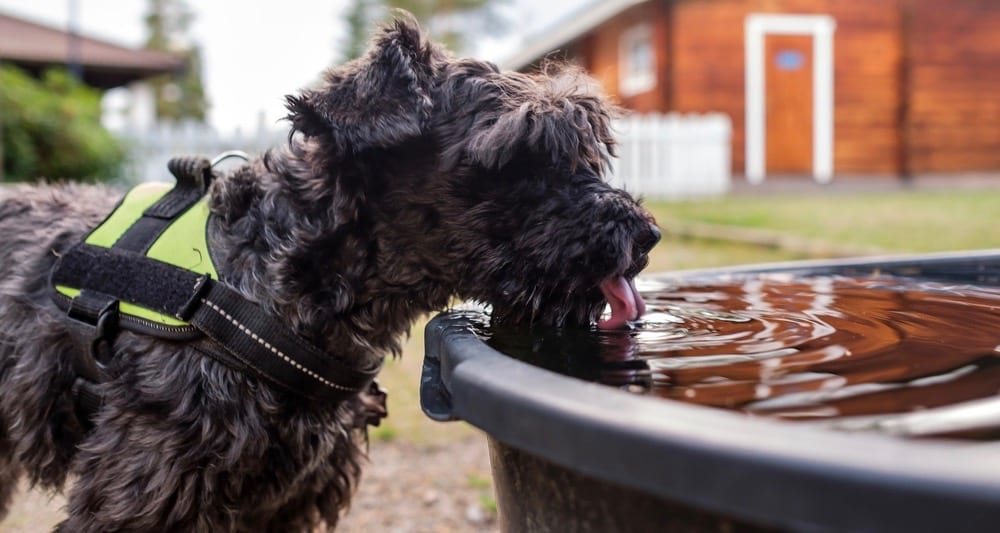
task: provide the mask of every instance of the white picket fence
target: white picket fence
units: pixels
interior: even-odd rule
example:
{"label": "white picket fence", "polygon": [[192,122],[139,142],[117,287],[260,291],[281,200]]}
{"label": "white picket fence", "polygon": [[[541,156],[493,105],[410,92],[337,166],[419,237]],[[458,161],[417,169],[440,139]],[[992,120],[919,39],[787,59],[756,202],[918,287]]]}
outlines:
{"label": "white picket fence", "polygon": [[616,126],[619,141],[618,158],[613,165],[610,182],[634,194],[650,198],[680,198],[726,194],[731,188],[731,144],[732,126],[728,116],[720,113],[700,114],[671,114],[631,115],[617,121]]}
{"label": "white picket fence", "polygon": [[[615,129],[619,140],[618,157],[612,165],[610,182],[636,195],[651,198],[680,198],[724,194],[730,189],[731,177],[730,147],[731,123],[727,116],[720,114],[689,115],[673,114],[630,115],[616,122]],[[169,179],[166,168],[167,160],[178,155],[202,155],[210,157],[228,150],[241,150],[253,155],[285,142],[289,130],[264,127],[263,122],[254,132],[223,134],[203,124],[159,125],[152,128],[134,131],[123,130],[118,133],[130,147],[130,164],[126,174],[130,181],[155,181]]]}

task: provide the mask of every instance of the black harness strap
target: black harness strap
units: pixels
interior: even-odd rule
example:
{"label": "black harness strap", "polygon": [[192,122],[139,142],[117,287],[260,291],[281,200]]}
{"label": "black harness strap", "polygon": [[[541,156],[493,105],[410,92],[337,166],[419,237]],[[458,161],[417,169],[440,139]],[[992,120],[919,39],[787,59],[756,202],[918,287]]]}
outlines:
{"label": "black harness strap", "polygon": [[238,370],[249,370],[295,394],[317,399],[338,401],[363,393],[368,410],[364,422],[375,426],[385,414],[385,393],[373,382],[379,368],[359,369],[335,360],[292,332],[288,327],[231,288],[204,275],[146,257],[145,252],[174,221],[202,198],[212,178],[212,164],[205,158],[174,158],[168,165],[178,184],[144,212],[138,221],[128,228],[110,249],[81,242],[61,256],[53,268],[50,283],[81,289],[81,293],[71,301],[68,313],[69,329],[78,346],[73,368],[79,374],[72,388],[85,423],[100,408],[101,398],[95,387],[104,379],[103,366],[111,357],[113,341],[118,332],[118,306],[120,300],[186,321],[204,335],[193,347]]}
{"label": "black harness strap", "polygon": [[[73,393],[85,419],[98,410],[101,400],[95,386],[102,380],[102,369],[111,357],[113,339],[117,335],[118,323],[118,305],[113,293],[100,293],[83,286],[77,286],[83,291],[72,300],[68,313],[69,330],[77,346],[76,355],[73,360],[74,369],[78,376],[73,385]],[[196,203],[205,193],[212,177],[211,163],[206,158],[192,157],[172,158],[167,165],[176,180],[176,186],[143,212],[141,217],[115,241],[113,248],[140,253],[145,253],[173,221]]]}
{"label": "black harness strap", "polygon": [[[378,372],[378,368],[359,370],[335,360],[290,332],[286,326],[232,289],[205,276],[131,252],[81,243],[64,254],[53,272],[52,281],[57,284],[77,287],[116,297],[123,301],[142,306],[186,321],[225,348],[228,353],[261,376],[295,393],[318,399],[341,400],[365,390]],[[114,276],[103,275],[109,270],[115,272]]]}
{"label": "black harness strap", "polygon": [[206,158],[192,157],[170,159],[167,167],[176,179],[175,187],[144,211],[142,217],[126,230],[112,247],[137,252],[145,253],[172,222],[199,201],[206,192],[212,178],[212,165]]}

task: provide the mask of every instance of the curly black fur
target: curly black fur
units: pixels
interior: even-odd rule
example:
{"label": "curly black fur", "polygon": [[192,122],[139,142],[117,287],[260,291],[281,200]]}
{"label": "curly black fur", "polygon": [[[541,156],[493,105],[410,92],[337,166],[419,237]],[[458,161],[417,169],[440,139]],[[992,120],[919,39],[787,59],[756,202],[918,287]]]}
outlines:
{"label": "curly black fur", "polygon": [[[635,276],[658,235],[649,216],[632,198],[600,180],[614,145],[609,123],[614,110],[579,72],[565,67],[536,75],[502,72],[489,62],[453,59],[435,45],[423,41],[415,23],[403,19],[382,30],[365,57],[329,72],[321,86],[287,98],[294,132],[287,145],[220,178],[211,187],[210,245],[224,280],[334,356],[359,365],[377,364],[388,353],[399,353],[401,336],[419,314],[444,308],[455,297],[491,303],[496,320],[585,325],[597,317],[605,304],[597,283],[611,276]],[[66,185],[9,188],[0,204],[0,496],[2,512],[20,476],[56,491],[73,475],[64,531],[295,531],[336,522],[358,479],[362,454],[358,436],[367,408],[364,394],[336,405],[311,403],[203,355],[196,346],[123,333],[115,343],[107,381],[100,386],[105,401],[88,433],[75,413],[70,392],[72,347],[61,314],[51,301],[46,278],[56,257],[92,229],[114,205],[117,196],[104,188]]]}

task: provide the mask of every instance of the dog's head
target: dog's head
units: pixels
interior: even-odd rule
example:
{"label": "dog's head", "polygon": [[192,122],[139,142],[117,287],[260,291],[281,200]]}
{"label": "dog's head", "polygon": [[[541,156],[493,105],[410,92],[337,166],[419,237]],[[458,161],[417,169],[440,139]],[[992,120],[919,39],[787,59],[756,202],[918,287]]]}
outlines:
{"label": "dog's head", "polygon": [[306,139],[301,149],[317,172],[330,178],[325,183],[304,188],[318,198],[336,190],[340,221],[363,218],[358,207],[362,202],[372,214],[364,225],[375,237],[372,275],[387,287],[410,287],[413,298],[456,296],[492,304],[494,320],[552,324],[587,323],[597,319],[608,302],[613,316],[601,325],[612,328],[637,317],[644,308],[631,280],[646,265],[648,252],[660,237],[651,216],[629,195],[606,184],[602,177],[615,151],[611,123],[615,111],[586,76],[574,68],[549,68],[535,75],[501,71],[492,63],[451,57],[423,39],[414,23],[402,19],[381,31],[366,56],[330,72],[323,86],[289,98],[290,121]]}
{"label": "dog's head", "polygon": [[560,324],[566,322],[587,323],[599,316],[606,299],[612,308],[612,318],[601,325],[618,326],[642,313],[643,308],[632,279],[646,265],[647,253],[660,237],[651,217],[626,193],[611,187],[601,179],[615,150],[611,122],[615,110],[603,97],[591,79],[570,67],[550,67],[535,75],[499,71],[493,64],[465,59],[446,65],[436,101],[442,110],[434,115],[433,130],[443,143],[442,172],[448,179],[446,192],[455,199],[444,218],[449,223],[450,245],[465,259],[459,262],[463,293],[493,304],[495,320]]}

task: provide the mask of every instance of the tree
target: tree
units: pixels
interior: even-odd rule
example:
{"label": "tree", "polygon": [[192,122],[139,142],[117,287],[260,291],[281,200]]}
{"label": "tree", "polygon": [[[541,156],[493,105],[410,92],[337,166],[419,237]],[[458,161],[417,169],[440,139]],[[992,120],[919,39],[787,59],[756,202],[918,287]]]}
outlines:
{"label": "tree", "polygon": [[203,122],[206,116],[208,105],[202,81],[202,67],[200,46],[190,40],[189,31],[194,18],[194,13],[183,0],[149,0],[148,10],[145,16],[145,22],[148,32],[146,48],[168,52],[181,57],[186,67],[180,72],[158,76],[149,80],[156,98],[156,115],[158,119],[173,121],[188,119]]}
{"label": "tree", "polygon": [[497,8],[509,0],[352,0],[344,17],[348,29],[341,56],[342,61],[353,59],[362,53],[374,23],[391,18],[393,8],[403,9],[412,13],[433,38],[456,52],[469,52],[472,37],[484,34],[497,35],[506,30],[507,22]]}
{"label": "tree", "polygon": [[364,51],[372,23],[377,19],[381,0],[352,0],[345,15],[344,20],[348,27],[347,36],[341,54],[341,61],[346,61],[360,56]]}
{"label": "tree", "polygon": [[12,66],[0,66],[0,136],[2,140],[2,181],[36,180],[42,178],[105,181],[119,177],[125,152],[115,138],[100,124],[100,93],[80,82],[63,69],[48,70],[39,80]]}

